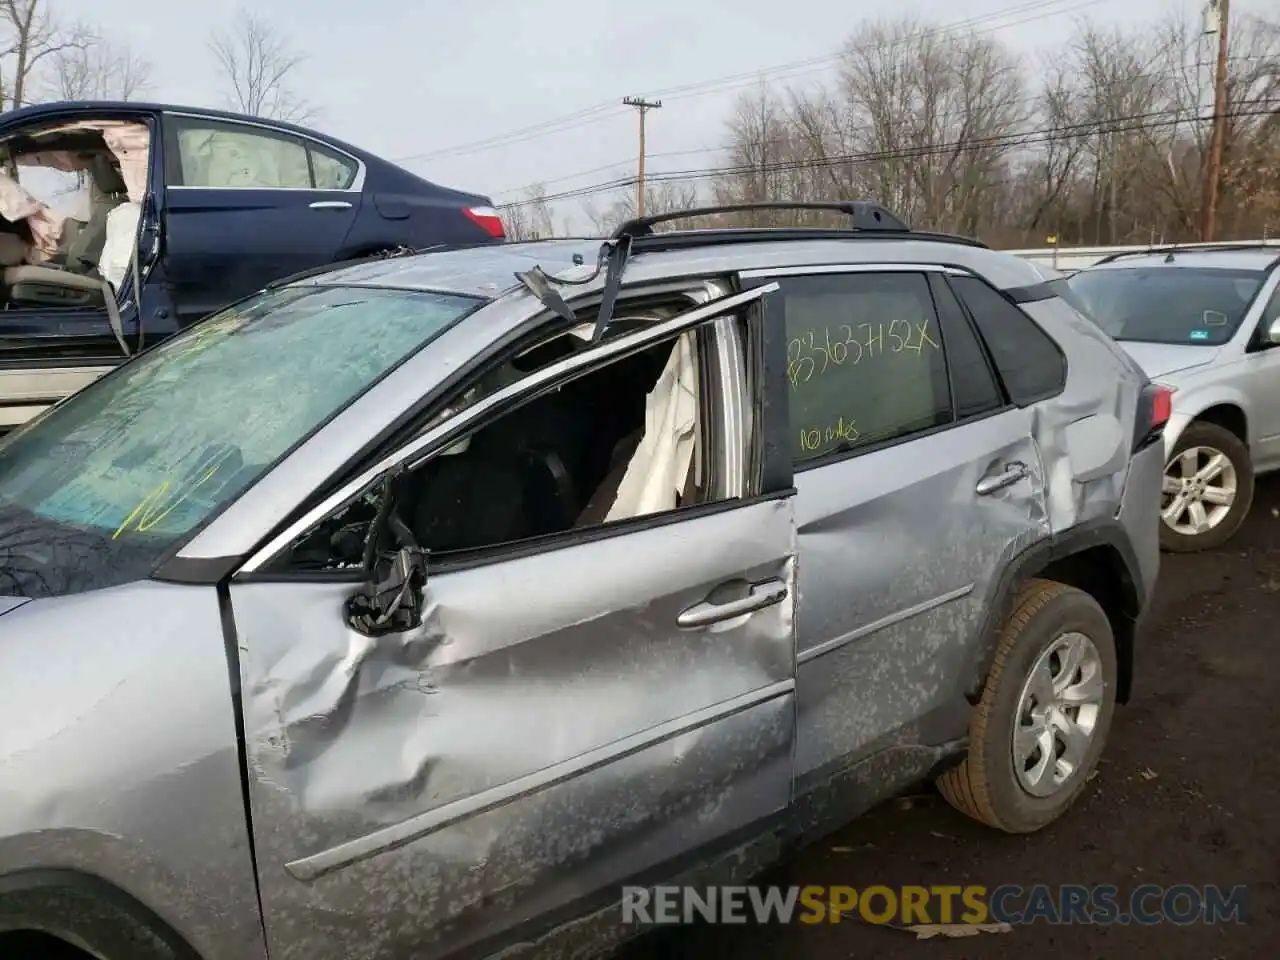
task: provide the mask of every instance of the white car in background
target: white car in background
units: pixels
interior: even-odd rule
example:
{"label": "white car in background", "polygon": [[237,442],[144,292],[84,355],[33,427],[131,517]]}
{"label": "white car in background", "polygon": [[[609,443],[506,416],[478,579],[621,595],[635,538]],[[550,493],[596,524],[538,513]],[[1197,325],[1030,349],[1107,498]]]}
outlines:
{"label": "white car in background", "polygon": [[1074,274],[1067,282],[1080,310],[1089,314],[1141,364],[1148,376],[1172,388],[1172,413],[1165,428],[1166,464],[1162,498],[1162,546],[1169,551],[1189,552],[1222,546],[1234,535],[1250,510],[1255,476],[1280,469],[1280,251],[1271,245],[1243,244],[1235,246],[1182,246],[1116,254]]}

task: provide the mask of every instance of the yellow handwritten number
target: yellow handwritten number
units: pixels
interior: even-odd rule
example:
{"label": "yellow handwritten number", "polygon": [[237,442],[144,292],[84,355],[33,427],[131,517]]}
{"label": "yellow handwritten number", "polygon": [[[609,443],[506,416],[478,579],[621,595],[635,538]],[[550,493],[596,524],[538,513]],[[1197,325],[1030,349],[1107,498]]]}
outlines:
{"label": "yellow handwritten number", "polygon": [[827,445],[842,443],[856,443],[860,438],[860,433],[856,428],[854,420],[841,417],[836,422],[823,428],[813,427],[801,428],[800,433],[801,450],[805,452],[816,452]]}
{"label": "yellow handwritten number", "polygon": [[815,368],[815,363],[811,357],[804,355],[802,342],[800,338],[792,338],[788,345],[788,376],[793,387],[801,383],[807,383],[812,378]]}
{"label": "yellow handwritten number", "polygon": [[793,388],[823,375],[830,367],[857,366],[865,359],[870,360],[884,354],[886,338],[890,351],[895,354],[907,351],[920,355],[927,344],[935,350],[941,349],[930,333],[930,321],[917,322],[895,319],[887,324],[866,322],[857,324],[859,335],[850,324],[838,325],[839,337],[833,337],[832,328],[811,331],[789,339],[787,355],[788,378]]}

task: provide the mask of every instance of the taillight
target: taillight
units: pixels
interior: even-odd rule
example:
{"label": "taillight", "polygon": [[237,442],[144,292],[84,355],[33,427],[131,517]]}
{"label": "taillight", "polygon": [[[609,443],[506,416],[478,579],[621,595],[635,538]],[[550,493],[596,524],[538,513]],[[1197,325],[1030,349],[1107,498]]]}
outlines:
{"label": "taillight", "polygon": [[1148,382],[1144,387],[1140,395],[1134,429],[1134,451],[1142,449],[1160,439],[1164,428],[1172,415],[1172,398],[1174,389],[1164,384]]}
{"label": "taillight", "polygon": [[498,211],[491,207],[472,207],[463,209],[464,214],[488,233],[493,239],[505,239],[505,228]]}

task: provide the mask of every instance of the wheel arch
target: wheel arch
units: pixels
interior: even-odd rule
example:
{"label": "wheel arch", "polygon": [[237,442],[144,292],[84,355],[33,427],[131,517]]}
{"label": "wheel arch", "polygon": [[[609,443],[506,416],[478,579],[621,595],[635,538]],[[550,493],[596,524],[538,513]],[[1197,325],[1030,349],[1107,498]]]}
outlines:
{"label": "wheel arch", "polygon": [[200,960],[199,954],[170,924],[127,892],[97,876],[72,869],[30,869],[0,876],[0,945],[7,934],[34,933],[51,936],[89,954],[111,960]]}
{"label": "wheel arch", "polygon": [[1232,401],[1220,401],[1205,408],[1191,418],[1187,426],[1199,422],[1206,422],[1220,426],[1234,434],[1247,448],[1249,444],[1249,421],[1246,411],[1239,403]]}
{"label": "wheel arch", "polygon": [[1128,702],[1134,681],[1134,644],[1147,587],[1123,526],[1116,520],[1110,518],[1089,522],[1036,543],[1009,557],[989,592],[981,644],[975,655],[965,694],[972,705],[981,699],[993,661],[1002,627],[1012,613],[1018,597],[1027,583],[1036,578],[1057,581],[1084,591],[1100,604],[1111,625],[1115,639],[1118,671],[1117,703]]}
{"label": "wheel arch", "polygon": [[1206,422],[1220,426],[1236,435],[1247,448],[1252,447],[1250,432],[1252,425],[1248,404],[1242,394],[1224,383],[1203,387],[1193,387],[1175,392],[1173,416],[1165,428],[1165,440],[1166,460],[1170,457],[1183,432],[1193,423]]}

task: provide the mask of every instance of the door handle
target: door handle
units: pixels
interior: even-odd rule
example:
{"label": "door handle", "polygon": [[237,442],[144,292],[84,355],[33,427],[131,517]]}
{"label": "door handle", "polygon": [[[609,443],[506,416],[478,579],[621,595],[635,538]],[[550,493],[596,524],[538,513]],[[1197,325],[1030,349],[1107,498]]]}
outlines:
{"label": "door handle", "polygon": [[1000,473],[983,477],[976,486],[976,493],[981,496],[989,495],[1014,484],[1029,475],[1028,467],[1023,462],[1013,462],[1006,465],[1005,469]]}
{"label": "door handle", "polygon": [[687,608],[677,617],[677,625],[682,629],[694,629],[736,618],[779,603],[786,598],[789,590],[783,581],[777,579],[751,585],[747,596],[721,603],[703,602]]}
{"label": "door handle", "polygon": [[310,209],[351,209],[352,203],[345,201],[317,201],[309,204]]}

